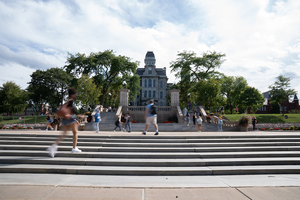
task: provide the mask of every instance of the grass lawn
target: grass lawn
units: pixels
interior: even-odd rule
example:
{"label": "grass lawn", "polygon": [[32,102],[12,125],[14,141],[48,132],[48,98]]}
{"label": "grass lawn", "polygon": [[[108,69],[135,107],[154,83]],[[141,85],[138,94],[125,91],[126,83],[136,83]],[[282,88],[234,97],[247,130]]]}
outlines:
{"label": "grass lawn", "polygon": [[[284,114],[288,116],[288,119],[285,119],[285,116],[282,116],[282,114],[250,114],[250,116],[255,116],[257,119],[259,124],[260,123],[300,123],[300,114]],[[225,116],[228,120],[233,121],[238,121],[242,115],[243,114],[226,114]]]}
{"label": "grass lawn", "polygon": [[34,123],[47,123],[46,117],[48,116],[22,116],[22,121],[19,121],[19,116],[11,117],[4,116],[0,116],[0,124],[17,124]]}

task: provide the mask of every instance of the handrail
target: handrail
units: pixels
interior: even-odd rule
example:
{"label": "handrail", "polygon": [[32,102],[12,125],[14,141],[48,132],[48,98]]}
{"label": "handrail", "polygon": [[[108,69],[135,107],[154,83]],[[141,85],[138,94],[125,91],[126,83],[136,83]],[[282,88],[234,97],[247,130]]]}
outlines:
{"label": "handrail", "polygon": [[121,118],[122,112],[122,106],[119,106],[117,111],[116,114],[116,118],[119,119]]}
{"label": "handrail", "polygon": [[183,116],[182,111],[180,107],[181,106],[177,106],[177,115],[178,121],[179,123],[183,123]]}

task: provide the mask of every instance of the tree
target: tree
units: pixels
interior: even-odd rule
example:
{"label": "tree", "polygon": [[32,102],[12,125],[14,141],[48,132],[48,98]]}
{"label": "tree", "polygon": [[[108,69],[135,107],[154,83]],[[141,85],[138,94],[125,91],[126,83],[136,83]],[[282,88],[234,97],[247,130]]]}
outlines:
{"label": "tree", "polygon": [[[272,103],[276,103],[282,106],[283,108],[283,103],[288,100],[290,95],[295,95],[296,93],[297,92],[293,89],[290,89],[290,79],[291,78],[280,75],[276,78],[276,79],[275,83],[268,87],[271,89],[270,93],[271,97],[271,101]],[[283,115],[284,111],[282,108],[282,113]]]}
{"label": "tree", "polygon": [[248,84],[245,78],[243,77],[236,77],[230,76],[228,77],[224,75],[221,79],[221,94],[226,97],[227,106],[230,110],[232,115],[233,109],[235,106],[239,106],[241,104],[240,100],[241,100],[240,96],[246,88]]}
{"label": "tree", "polygon": [[0,113],[7,113],[11,115],[12,114],[13,115],[19,112],[23,112],[26,107],[28,99],[28,93],[20,88],[20,87],[13,82],[9,81],[5,83],[4,83],[2,87],[0,87]]}
{"label": "tree", "polygon": [[78,95],[77,100],[81,101],[82,104],[86,106],[86,110],[88,107],[88,105],[92,105],[93,106],[99,103],[99,97],[101,94],[101,89],[98,88],[96,84],[94,84],[93,79],[88,76],[90,75],[86,74],[83,74],[81,78],[78,79],[77,84],[77,91]]}
{"label": "tree", "polygon": [[211,111],[211,108],[217,106],[218,104],[222,99],[221,95],[220,97],[220,93],[221,87],[220,80],[215,78],[210,78],[212,79],[205,80],[201,80],[198,82],[197,83],[193,89],[197,97],[197,101],[199,102]]}
{"label": "tree", "polygon": [[103,52],[92,53],[88,56],[79,53],[75,55],[69,54],[67,61],[67,63],[64,67],[68,73],[72,73],[74,76],[79,77],[83,74],[91,74],[94,81],[96,85],[102,89],[100,99],[100,104],[104,105],[103,104],[106,97],[109,92],[109,88],[112,87],[122,86],[122,84],[125,80],[128,83],[126,87],[129,88],[132,94],[130,94],[130,98],[138,93],[140,89],[140,83],[138,75],[135,74],[137,68],[138,62],[132,62],[130,58],[121,55],[117,56],[115,54],[112,50],[107,50]]}
{"label": "tree", "polygon": [[258,108],[263,106],[264,98],[262,94],[256,88],[247,86],[240,96],[240,106],[245,107],[247,110],[249,114],[251,109],[254,113],[255,112],[259,109]]}
{"label": "tree", "polygon": [[60,68],[52,68],[45,71],[41,70],[36,70],[31,76],[31,80],[27,89],[30,93],[30,98],[34,103],[37,107],[41,109],[43,104],[49,103],[51,105],[57,107],[62,104],[64,99],[67,94],[67,88],[70,87],[73,76]]}
{"label": "tree", "polygon": [[[218,53],[214,52],[203,53],[201,57],[197,57],[196,53],[192,52],[183,51],[182,53],[178,53],[178,58],[170,63],[171,71],[175,72],[175,76],[180,79],[179,83],[177,84],[179,89],[181,90],[180,101],[182,104],[186,105],[189,101],[188,97],[188,93],[196,90],[191,89],[201,80],[206,80],[211,78],[215,76],[220,73],[215,70],[219,68],[224,61],[225,54]],[[196,96],[193,93],[192,96]]]}

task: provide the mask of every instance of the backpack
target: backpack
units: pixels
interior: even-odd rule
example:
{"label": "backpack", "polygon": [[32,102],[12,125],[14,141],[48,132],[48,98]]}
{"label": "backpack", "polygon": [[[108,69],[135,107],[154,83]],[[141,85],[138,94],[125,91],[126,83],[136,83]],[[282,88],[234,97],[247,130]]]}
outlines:
{"label": "backpack", "polygon": [[157,114],[156,107],[155,105],[151,105],[150,112],[150,114],[154,115]]}
{"label": "backpack", "polygon": [[116,120],[115,125],[118,126],[119,124],[119,120]]}

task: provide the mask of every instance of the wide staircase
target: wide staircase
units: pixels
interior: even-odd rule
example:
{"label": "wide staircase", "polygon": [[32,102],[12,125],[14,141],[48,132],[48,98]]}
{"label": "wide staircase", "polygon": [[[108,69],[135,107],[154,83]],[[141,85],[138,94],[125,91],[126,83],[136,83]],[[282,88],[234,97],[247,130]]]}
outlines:
{"label": "wide staircase", "polygon": [[110,136],[88,135],[80,135],[78,141],[78,147],[84,152],[76,154],[70,152],[73,138],[69,137],[62,142],[59,147],[58,152],[54,158],[49,157],[45,149],[51,145],[58,135],[54,134],[8,133],[0,133],[0,173],[47,173],[70,174],[107,175],[140,175],[159,176],[172,175],[176,176],[195,175],[235,175],[258,174],[300,174],[300,135],[291,133],[268,135],[252,135],[250,133],[240,136],[236,135],[212,136],[165,136],[161,135],[157,136],[150,135],[142,136]]}

